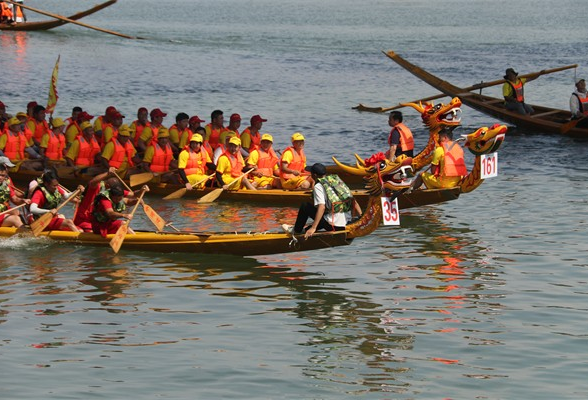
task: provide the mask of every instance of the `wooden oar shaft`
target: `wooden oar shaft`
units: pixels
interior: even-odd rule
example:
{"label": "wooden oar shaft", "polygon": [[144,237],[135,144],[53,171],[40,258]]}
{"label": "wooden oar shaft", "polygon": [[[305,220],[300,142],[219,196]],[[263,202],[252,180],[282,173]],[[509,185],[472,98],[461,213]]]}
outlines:
{"label": "wooden oar shaft", "polygon": [[11,211],[19,209],[27,205],[24,203],[20,205],[7,210],[6,211],[0,212],[0,216],[1,216],[8,213],[13,212]]}
{"label": "wooden oar shaft", "polygon": [[70,19],[64,16],[45,11],[29,6],[25,5],[21,3],[17,3],[11,0],[3,0],[11,4],[17,5],[28,10],[42,14],[53,18],[84,27],[105,33],[111,34],[117,36],[130,39],[142,39],[140,38],[127,35],[117,32],[101,28]]}

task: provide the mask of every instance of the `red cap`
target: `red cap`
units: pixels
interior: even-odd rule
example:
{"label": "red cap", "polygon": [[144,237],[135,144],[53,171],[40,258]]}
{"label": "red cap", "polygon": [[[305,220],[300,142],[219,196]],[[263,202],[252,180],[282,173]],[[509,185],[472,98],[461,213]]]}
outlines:
{"label": "red cap", "polygon": [[105,115],[112,114],[112,113],[117,111],[115,107],[113,106],[108,106],[105,111]]}
{"label": "red cap", "polygon": [[230,121],[241,121],[241,116],[239,114],[235,113],[230,116]]}
{"label": "red cap", "polygon": [[153,109],[150,114],[151,118],[158,117],[163,117],[167,116],[167,113],[162,112],[159,108],[155,108],[157,109]]}
{"label": "red cap", "polygon": [[88,121],[94,118],[94,116],[89,114],[85,111],[82,111],[79,115],[79,119]]}
{"label": "red cap", "polygon": [[35,101],[32,101],[27,104],[27,109],[36,107],[39,104]]}
{"label": "red cap", "polygon": [[144,112],[148,112],[148,109],[144,107],[140,107],[137,112],[138,113]]}
{"label": "red cap", "polygon": [[198,116],[192,116],[189,120],[189,122],[190,124],[195,123],[200,123],[205,122],[205,120],[201,120]]}
{"label": "red cap", "polygon": [[113,119],[122,119],[126,117],[120,113],[121,112],[116,111],[109,115]]}
{"label": "red cap", "polygon": [[5,104],[1,101],[0,102],[0,108],[6,109],[4,108],[6,108]]}
{"label": "red cap", "polygon": [[252,125],[259,122],[266,122],[267,120],[268,119],[264,119],[259,115],[255,115],[251,117],[250,122]]}

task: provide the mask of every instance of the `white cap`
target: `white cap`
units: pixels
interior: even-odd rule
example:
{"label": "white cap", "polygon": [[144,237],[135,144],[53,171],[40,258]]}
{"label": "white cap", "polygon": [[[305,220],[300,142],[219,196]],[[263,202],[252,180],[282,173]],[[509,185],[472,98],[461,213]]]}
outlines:
{"label": "white cap", "polygon": [[4,156],[0,157],[0,164],[2,164],[6,166],[7,167],[11,168],[15,167],[15,164],[12,163],[8,157]]}

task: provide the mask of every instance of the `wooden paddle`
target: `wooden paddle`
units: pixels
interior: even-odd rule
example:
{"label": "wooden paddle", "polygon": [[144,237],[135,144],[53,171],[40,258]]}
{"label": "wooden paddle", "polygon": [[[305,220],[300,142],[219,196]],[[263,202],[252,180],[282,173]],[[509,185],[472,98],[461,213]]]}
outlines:
{"label": "wooden paddle", "polygon": [[48,212],[44,214],[38,219],[31,223],[30,227],[34,236],[38,236],[49,224],[58,211],[77,196],[82,190],[78,189],[71,193],[71,194],[68,198],[57,207],[55,214]]}
{"label": "wooden paddle", "polygon": [[[437,99],[447,97],[444,93],[439,95],[432,96],[408,102],[399,103],[398,105],[390,107],[371,107],[360,104],[352,108],[357,110],[362,111],[380,113],[386,112],[401,108],[406,106],[402,104],[423,102]],[[518,76],[520,78],[529,78],[561,71],[577,67],[577,64],[570,65],[527,74]],[[496,81],[483,82],[464,88],[463,87],[464,92],[490,87],[505,83],[506,79],[494,80]],[[386,52],[384,52],[388,57],[393,58]]]}
{"label": "wooden paddle", "polygon": [[141,192],[139,198],[132,211],[128,220],[124,221],[122,225],[119,228],[110,242],[110,245],[113,250],[115,254],[119,251],[125,238],[129,228],[129,225],[147,189],[148,188],[144,187]]}
{"label": "wooden paddle", "polygon": [[[188,189],[184,187],[164,197],[163,200],[170,200],[179,199],[183,197],[186,193]],[[192,187],[197,186],[207,181],[211,178],[216,174],[212,173],[214,174],[209,175],[205,178],[195,183]]]}
{"label": "wooden paddle", "polygon": [[[153,224],[157,229],[158,231],[162,231],[167,224],[166,222],[160,215],[156,213],[154,209],[148,205],[141,199],[140,201],[143,207],[145,213]],[[113,173],[126,188],[128,190],[132,192],[132,190],[120,176],[115,172]]]}
{"label": "wooden paddle", "polygon": [[87,24],[74,20],[68,18],[64,16],[52,13],[19,3],[17,3],[11,0],[5,0],[5,2],[15,5],[17,5],[25,9],[63,21],[91,29],[105,33],[125,38],[132,39],[143,39],[145,38],[131,36],[120,33],[114,31],[108,30]]}
{"label": "wooden paddle", "polygon": [[134,174],[129,176],[130,186],[132,187],[147,183],[153,179],[155,175],[151,172],[144,172],[146,173],[142,173]]}
{"label": "wooden paddle", "polygon": [[19,209],[27,205],[28,204],[24,203],[20,205],[15,207],[2,212],[0,212],[0,216],[4,215],[5,214],[10,213],[11,211]]}
{"label": "wooden paddle", "polygon": [[587,118],[588,117],[582,117],[584,118],[580,118],[572,120],[564,124],[560,127],[560,132],[561,134],[565,134],[572,129],[575,128],[578,123],[583,120]]}
{"label": "wooden paddle", "polygon": [[[221,188],[214,190],[198,199],[197,202],[200,203],[210,203],[215,201],[221,194],[225,189]],[[235,184],[236,182],[240,182],[242,178],[249,174],[250,172],[254,170],[254,168],[252,168],[247,171],[238,177],[230,183],[229,183],[227,188],[229,188]]]}

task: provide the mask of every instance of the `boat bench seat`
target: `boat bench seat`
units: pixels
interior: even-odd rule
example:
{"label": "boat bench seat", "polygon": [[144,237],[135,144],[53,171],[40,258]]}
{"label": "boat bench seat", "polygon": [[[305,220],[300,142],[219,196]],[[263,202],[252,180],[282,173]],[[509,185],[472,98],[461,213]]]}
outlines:
{"label": "boat bench seat", "polygon": [[531,117],[533,117],[533,118],[546,116],[559,113],[562,111],[560,110],[551,110],[549,111],[537,114],[532,114]]}

